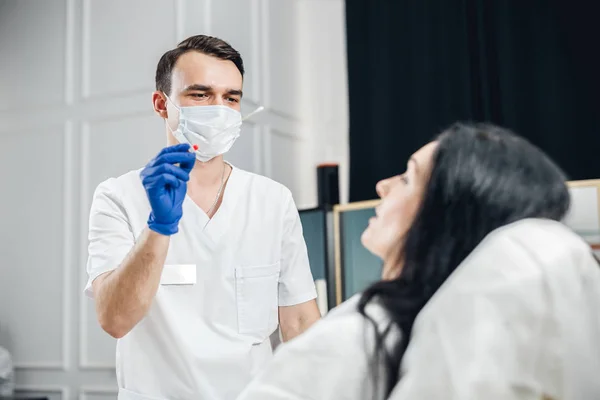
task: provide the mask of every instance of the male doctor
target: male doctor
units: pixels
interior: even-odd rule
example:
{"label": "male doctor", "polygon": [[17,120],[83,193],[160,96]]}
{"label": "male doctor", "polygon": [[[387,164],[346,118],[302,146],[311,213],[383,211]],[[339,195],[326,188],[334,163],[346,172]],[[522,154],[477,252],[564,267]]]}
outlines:
{"label": "male doctor", "polygon": [[307,329],[320,316],[315,300],[316,294],[298,213],[289,190],[274,181],[239,169],[224,161],[223,157],[239,135],[242,118],[240,112],[244,67],[239,53],[219,38],[200,35],[188,38],[162,56],[157,67],[153,103],[155,112],[165,120],[168,147],[159,152],[144,168],[101,183],[94,194],[89,223],[88,294],[94,298],[99,323],[106,332],[117,339],[116,367],[120,400],[165,399],[234,399],[261,366],[271,358],[272,352],[269,336],[280,326],[284,340],[289,340]]}

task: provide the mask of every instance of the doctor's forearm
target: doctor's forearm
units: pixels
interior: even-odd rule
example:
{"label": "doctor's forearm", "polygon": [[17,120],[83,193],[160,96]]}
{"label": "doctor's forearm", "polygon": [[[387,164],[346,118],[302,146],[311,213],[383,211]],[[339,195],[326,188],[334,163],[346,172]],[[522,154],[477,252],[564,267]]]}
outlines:
{"label": "doctor's forearm", "polygon": [[158,289],[159,284],[170,241],[169,237],[146,229],[140,236],[139,240],[120,266],[101,281],[94,289],[96,300],[96,309],[99,322],[103,329],[113,337],[120,338],[129,332],[146,314]]}
{"label": "doctor's forearm", "polygon": [[310,300],[310,301],[292,306],[284,307],[280,307],[279,312],[280,325],[283,341],[286,342],[301,334],[320,319],[320,313],[315,300]]}

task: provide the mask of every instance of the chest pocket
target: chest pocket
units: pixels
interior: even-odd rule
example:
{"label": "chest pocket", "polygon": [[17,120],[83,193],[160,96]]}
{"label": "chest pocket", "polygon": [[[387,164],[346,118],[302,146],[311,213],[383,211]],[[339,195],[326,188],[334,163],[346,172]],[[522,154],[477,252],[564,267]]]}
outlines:
{"label": "chest pocket", "polygon": [[263,266],[252,266],[236,267],[235,272],[236,300],[238,319],[238,330],[240,334],[245,334],[251,336],[261,342],[264,340],[274,331],[278,324],[278,285],[280,270],[280,262],[274,264]]}

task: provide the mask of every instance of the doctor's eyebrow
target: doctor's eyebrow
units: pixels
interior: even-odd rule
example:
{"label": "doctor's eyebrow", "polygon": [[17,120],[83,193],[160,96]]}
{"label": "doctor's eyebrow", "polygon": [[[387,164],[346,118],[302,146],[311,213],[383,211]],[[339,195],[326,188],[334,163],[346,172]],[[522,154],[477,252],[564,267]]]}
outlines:
{"label": "doctor's eyebrow", "polygon": [[242,90],[234,89],[229,89],[226,93],[226,94],[236,96],[243,97],[243,93]]}
{"label": "doctor's eyebrow", "polygon": [[[213,87],[209,85],[197,84],[193,84],[188,86],[182,91],[186,92],[195,91],[214,92],[214,88]],[[243,91],[239,89],[227,89],[226,92],[227,95],[231,95],[243,97]]]}
{"label": "doctor's eyebrow", "polygon": [[195,91],[213,91],[213,87],[208,85],[197,84],[193,84],[188,86],[182,91],[186,92]]}

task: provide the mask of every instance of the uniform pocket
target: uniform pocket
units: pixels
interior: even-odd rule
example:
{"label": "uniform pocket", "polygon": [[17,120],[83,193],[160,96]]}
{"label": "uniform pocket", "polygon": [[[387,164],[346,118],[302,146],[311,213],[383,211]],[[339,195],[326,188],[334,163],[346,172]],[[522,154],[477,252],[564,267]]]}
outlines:
{"label": "uniform pocket", "polygon": [[235,268],[236,298],[238,317],[238,330],[240,334],[246,334],[256,338],[260,341],[265,340],[276,327],[278,322],[278,285],[280,270],[280,262],[274,264],[263,266],[247,266]]}

